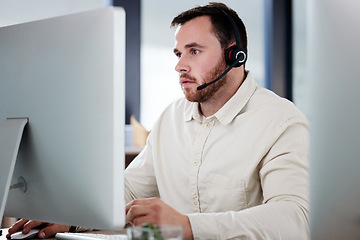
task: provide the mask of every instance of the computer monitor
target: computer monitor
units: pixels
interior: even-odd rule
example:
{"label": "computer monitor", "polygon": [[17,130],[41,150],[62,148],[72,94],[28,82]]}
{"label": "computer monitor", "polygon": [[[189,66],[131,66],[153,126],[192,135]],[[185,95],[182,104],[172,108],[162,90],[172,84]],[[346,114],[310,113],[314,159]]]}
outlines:
{"label": "computer monitor", "polygon": [[[2,180],[0,189],[5,189],[8,195],[3,216],[9,216],[77,226],[114,230],[123,228],[125,221],[124,178],[123,174],[125,153],[124,139],[125,117],[125,11],[121,8],[110,7],[90,11],[0,28],[0,116],[1,134],[10,129],[4,122],[9,122],[8,118],[28,118],[22,137],[17,158],[12,175],[11,167],[4,163],[10,161],[0,151],[0,175],[13,176],[10,185],[16,185],[18,179],[24,179],[26,183],[26,191],[22,188],[8,190],[6,180]],[[0,135],[2,143],[7,143],[11,139]]]}
{"label": "computer monitor", "polygon": [[359,78],[360,74],[359,60],[360,52],[360,33],[359,29],[360,21],[360,1],[350,1],[346,3],[336,0],[312,0],[307,2],[309,11],[308,16],[309,30],[307,35],[308,39],[308,60],[309,74],[306,80],[311,88],[309,97],[310,111],[310,205],[310,227],[312,240],[339,240],[360,239],[360,125],[360,114],[359,110],[360,96],[359,92],[360,86]]}

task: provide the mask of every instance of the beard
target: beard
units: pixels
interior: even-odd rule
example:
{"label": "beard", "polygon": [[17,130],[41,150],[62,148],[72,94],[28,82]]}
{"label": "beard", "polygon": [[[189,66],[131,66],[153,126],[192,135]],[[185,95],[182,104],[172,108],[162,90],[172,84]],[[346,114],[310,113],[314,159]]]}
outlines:
{"label": "beard", "polygon": [[[207,101],[212,98],[217,91],[224,85],[226,84],[227,80],[227,75],[221,78],[221,79],[214,83],[201,90],[193,89],[183,89],[183,91],[187,100],[193,102],[197,102],[202,103]],[[224,61],[219,61],[222,63],[217,64],[213,71],[208,74],[205,78],[205,83],[211,82],[219,76],[226,70],[227,66]],[[195,78],[191,76],[186,73],[184,73],[179,76],[181,77],[185,77],[192,80],[196,80]]]}

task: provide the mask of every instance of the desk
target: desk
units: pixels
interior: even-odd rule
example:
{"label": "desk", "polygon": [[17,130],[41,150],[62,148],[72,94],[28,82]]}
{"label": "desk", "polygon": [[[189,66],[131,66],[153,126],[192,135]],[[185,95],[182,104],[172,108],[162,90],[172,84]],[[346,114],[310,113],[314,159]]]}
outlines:
{"label": "desk", "polygon": [[0,236],[0,240],[7,240],[6,236],[8,232],[8,228],[1,228],[2,232],[2,235]]}
{"label": "desk", "polygon": [[[119,231],[96,231],[84,232],[86,233],[103,234],[107,234],[111,235],[118,234],[126,234],[126,229]],[[6,237],[6,236],[8,232],[8,228],[4,228],[0,229],[2,230],[2,235],[0,236],[0,240],[9,240]],[[50,240],[55,240],[56,238],[54,237],[52,238],[47,238]],[[38,239],[36,238],[35,238],[33,239]]]}
{"label": "desk", "polygon": [[132,146],[130,147],[126,147],[125,150],[126,151],[125,158],[125,168],[129,165],[134,158],[140,153],[143,148],[144,147]]}
{"label": "desk", "polygon": [[2,233],[0,237],[0,240],[4,240],[7,238],[5,237],[7,233],[7,229],[3,228],[1,228]]}

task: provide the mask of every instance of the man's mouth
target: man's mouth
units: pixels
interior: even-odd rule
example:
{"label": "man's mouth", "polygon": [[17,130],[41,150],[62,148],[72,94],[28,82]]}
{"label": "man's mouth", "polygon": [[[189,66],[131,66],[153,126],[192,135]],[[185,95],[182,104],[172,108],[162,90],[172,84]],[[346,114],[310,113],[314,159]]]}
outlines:
{"label": "man's mouth", "polygon": [[195,83],[194,82],[193,80],[184,79],[180,79],[180,83],[183,84]]}
{"label": "man's mouth", "polygon": [[180,76],[180,83],[182,86],[191,84],[196,83],[196,79],[195,79],[190,76],[188,76],[184,74],[183,74],[181,75]]}

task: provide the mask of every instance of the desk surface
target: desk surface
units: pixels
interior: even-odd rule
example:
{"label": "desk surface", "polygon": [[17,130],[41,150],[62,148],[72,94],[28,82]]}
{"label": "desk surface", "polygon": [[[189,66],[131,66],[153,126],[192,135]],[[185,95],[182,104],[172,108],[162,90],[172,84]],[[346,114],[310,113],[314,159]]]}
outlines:
{"label": "desk surface", "polygon": [[[88,233],[105,234],[126,234],[126,230],[125,229],[121,231],[95,231],[85,232]],[[3,228],[1,229],[2,231],[2,235],[0,236],[0,240],[7,240],[6,236],[8,232],[8,228]],[[50,240],[55,240],[56,238],[54,237],[52,238],[47,238]],[[38,238],[33,238],[36,239]]]}

